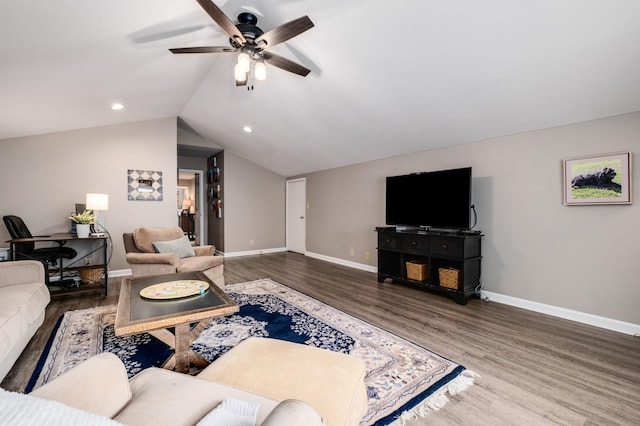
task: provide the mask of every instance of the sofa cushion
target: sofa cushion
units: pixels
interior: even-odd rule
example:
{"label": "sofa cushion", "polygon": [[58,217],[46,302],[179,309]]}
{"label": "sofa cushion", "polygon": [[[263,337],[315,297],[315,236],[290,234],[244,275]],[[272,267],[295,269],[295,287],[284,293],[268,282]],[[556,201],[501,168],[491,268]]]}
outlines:
{"label": "sofa cushion", "polygon": [[181,259],[180,263],[175,270],[178,272],[184,272],[203,271],[223,264],[224,257],[220,256],[197,256]]}
{"label": "sofa cushion", "polygon": [[20,308],[16,306],[11,307],[0,307],[0,359],[4,359],[15,344],[19,341],[21,337],[26,331],[27,327],[27,323],[20,313]]}
{"label": "sofa cushion", "polygon": [[182,237],[175,240],[163,241],[157,241],[152,243],[156,252],[159,253],[176,253],[181,258],[192,257],[196,255],[190,241],[186,236],[182,236]]}
{"label": "sofa cushion", "polygon": [[90,358],[31,392],[31,396],[58,401],[70,406],[102,416],[113,417],[130,401],[132,395],[130,388],[126,370],[121,360],[115,355],[109,352],[103,352]]}
{"label": "sofa cushion", "polygon": [[185,235],[182,229],[178,227],[160,227],[156,228],[152,227],[141,227],[133,231],[133,237],[135,244],[141,252],[152,253],[156,253],[152,242],[175,240]]}
{"label": "sofa cushion", "polygon": [[50,300],[50,294],[46,286],[42,282],[38,283],[30,283],[4,287],[0,289],[0,308],[19,307],[21,316],[26,323],[30,323],[37,319],[45,309]]}
{"label": "sofa cushion", "polygon": [[195,377],[153,367],[144,370],[130,380],[130,386],[133,396],[131,401],[114,419],[130,426],[145,425],[153,426],[164,425],[194,425],[225,399],[229,398],[257,402],[259,406],[256,423],[260,425],[267,415],[279,403],[277,401],[230,386],[199,379]]}

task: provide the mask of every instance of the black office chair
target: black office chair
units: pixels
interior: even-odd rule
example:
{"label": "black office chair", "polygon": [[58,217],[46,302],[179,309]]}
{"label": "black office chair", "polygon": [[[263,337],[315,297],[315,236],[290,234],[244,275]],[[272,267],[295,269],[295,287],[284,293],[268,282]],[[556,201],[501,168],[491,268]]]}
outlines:
{"label": "black office chair", "polygon": [[[14,249],[13,258],[16,260],[38,260],[43,262],[46,272],[49,265],[57,265],[58,259],[71,259],[77,256],[77,252],[73,249],[68,247],[59,247],[35,248],[35,242],[19,242],[13,244]],[[33,237],[31,233],[21,218],[13,215],[3,216],[3,220],[12,239],[29,238]]]}

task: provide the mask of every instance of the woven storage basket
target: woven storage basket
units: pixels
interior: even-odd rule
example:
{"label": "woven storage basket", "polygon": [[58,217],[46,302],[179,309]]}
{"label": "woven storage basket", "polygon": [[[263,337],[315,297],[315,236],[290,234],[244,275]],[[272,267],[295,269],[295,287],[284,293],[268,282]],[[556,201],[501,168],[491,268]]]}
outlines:
{"label": "woven storage basket", "polygon": [[439,278],[440,286],[443,287],[456,290],[459,288],[460,278],[460,271],[456,269],[452,268],[439,268]]}
{"label": "woven storage basket", "polygon": [[80,271],[80,279],[84,282],[94,283],[100,281],[103,275],[103,268],[99,267],[94,268],[84,269]]}
{"label": "woven storage basket", "polygon": [[408,279],[419,281],[423,282],[427,280],[428,274],[428,264],[427,260],[416,259],[416,260],[406,262],[407,276]]}

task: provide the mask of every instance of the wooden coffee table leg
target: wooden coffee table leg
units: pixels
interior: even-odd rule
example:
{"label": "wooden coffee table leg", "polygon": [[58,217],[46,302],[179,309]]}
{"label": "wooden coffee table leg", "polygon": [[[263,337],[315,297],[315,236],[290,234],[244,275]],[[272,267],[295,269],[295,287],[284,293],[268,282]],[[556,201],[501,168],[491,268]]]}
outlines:
{"label": "wooden coffee table leg", "polygon": [[189,352],[189,356],[191,365],[192,365],[198,369],[201,369],[206,367],[211,363],[199,354],[191,350]]}
{"label": "wooden coffee table leg", "polygon": [[204,331],[211,321],[211,319],[207,319],[199,322],[192,328],[190,332],[190,337],[192,343],[203,331]]}
{"label": "wooden coffee table leg", "polygon": [[209,365],[209,362],[204,358],[190,349],[191,344],[206,327],[211,320],[205,320],[198,323],[193,329],[189,323],[180,324],[175,326],[175,332],[173,333],[166,329],[151,330],[149,333],[174,349],[174,354],[164,363],[163,368],[173,370],[184,373],[189,373],[191,364],[198,368],[203,368]]}
{"label": "wooden coffee table leg", "polygon": [[175,371],[183,373],[188,373],[190,368],[190,326],[187,322],[183,324],[179,324],[175,326]]}

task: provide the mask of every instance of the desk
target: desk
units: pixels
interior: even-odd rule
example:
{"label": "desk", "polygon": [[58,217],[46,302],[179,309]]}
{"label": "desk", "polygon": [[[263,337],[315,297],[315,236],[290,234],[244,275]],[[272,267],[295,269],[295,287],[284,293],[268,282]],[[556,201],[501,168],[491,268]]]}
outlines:
{"label": "desk", "polygon": [[191,213],[185,213],[184,211],[181,215],[180,226],[187,235],[189,240],[192,241],[195,239],[195,214]]}
{"label": "desk", "polygon": [[[65,273],[72,272],[77,272],[98,267],[102,267],[104,276],[103,282],[100,286],[104,288],[104,295],[107,296],[108,268],[108,244],[109,236],[80,238],[71,233],[57,233],[47,236],[36,236],[29,238],[12,239],[7,241],[10,245],[10,258],[15,261],[15,244],[29,242],[55,242],[61,247],[70,241],[82,241],[86,242],[101,241],[102,244],[97,248],[82,256],[75,259],[71,259],[71,263],[63,266],[63,258],[58,259],[59,264],[57,268],[50,268],[46,273],[53,274],[57,273],[59,277],[58,283],[63,286],[65,281]],[[71,293],[92,291],[99,286],[86,285],[83,287],[78,287],[66,288],[60,291],[51,291],[52,295],[65,295]],[[87,256],[100,250],[102,250],[102,264],[86,265],[75,265]],[[54,282],[52,285],[58,284]],[[66,275],[67,279],[70,276]]]}

